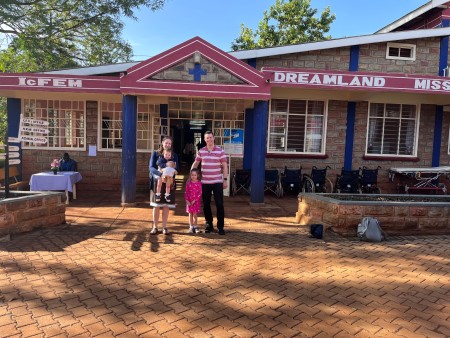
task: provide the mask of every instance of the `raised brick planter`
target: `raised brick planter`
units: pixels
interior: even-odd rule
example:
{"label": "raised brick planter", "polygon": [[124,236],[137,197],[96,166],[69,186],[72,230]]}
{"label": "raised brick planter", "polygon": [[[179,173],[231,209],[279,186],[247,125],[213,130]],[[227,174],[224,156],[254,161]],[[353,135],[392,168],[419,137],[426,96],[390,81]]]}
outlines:
{"label": "raised brick planter", "polygon": [[[450,234],[450,196],[378,195],[379,200],[357,201],[336,199],[334,194],[300,194],[298,199],[299,203],[296,218],[297,223],[305,225],[321,223],[327,228],[332,227],[333,231],[344,236],[356,236],[356,229],[362,218],[366,216],[371,216],[378,219],[383,230],[389,235],[419,235],[442,234]],[[384,201],[383,196],[390,199],[398,198],[398,201]],[[377,195],[354,195],[356,197],[367,196],[372,198]],[[426,197],[426,202],[422,201]]]}
{"label": "raised brick planter", "polygon": [[37,193],[22,191],[15,191],[10,193],[10,198],[4,200],[4,195],[0,195],[0,240],[13,234],[21,233],[30,231],[36,228],[56,226],[65,223],[65,193],[61,192],[53,192]]}

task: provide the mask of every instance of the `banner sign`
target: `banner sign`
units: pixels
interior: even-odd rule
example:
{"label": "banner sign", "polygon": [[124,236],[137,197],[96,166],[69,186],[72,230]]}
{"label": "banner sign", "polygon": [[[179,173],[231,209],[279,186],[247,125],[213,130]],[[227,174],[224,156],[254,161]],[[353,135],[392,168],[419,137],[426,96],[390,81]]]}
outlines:
{"label": "banner sign", "polygon": [[450,93],[450,79],[443,77],[437,77],[397,74],[392,75],[372,73],[324,71],[270,68],[266,68],[262,71],[269,74],[272,85],[279,85],[285,87],[317,88],[324,89],[352,89],[366,90],[389,91],[417,92],[428,93]]}
{"label": "banner sign", "polygon": [[0,73],[0,89],[11,90],[35,90],[42,91],[75,92],[81,92],[86,93],[88,92],[101,93],[120,94],[120,77],[82,76],[52,74],[20,73]]}

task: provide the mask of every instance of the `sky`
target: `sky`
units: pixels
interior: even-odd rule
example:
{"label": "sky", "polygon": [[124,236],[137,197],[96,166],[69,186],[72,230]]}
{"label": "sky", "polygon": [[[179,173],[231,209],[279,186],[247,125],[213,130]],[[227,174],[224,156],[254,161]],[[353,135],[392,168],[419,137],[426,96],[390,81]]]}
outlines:
{"label": "sky", "polygon": [[[275,0],[167,0],[163,10],[153,12],[148,9],[137,12],[138,20],[136,21],[126,19],[123,37],[132,45],[134,53],[133,60],[137,61],[147,59],[189,39],[198,36],[225,51],[230,51],[232,42],[238,37],[241,23],[254,30],[256,30],[265,10],[275,3]],[[317,8],[320,14],[326,6],[330,7],[332,13],[336,15],[336,19],[331,25],[330,35],[334,38],[338,38],[371,34],[428,2],[427,0],[311,0],[311,8]]]}

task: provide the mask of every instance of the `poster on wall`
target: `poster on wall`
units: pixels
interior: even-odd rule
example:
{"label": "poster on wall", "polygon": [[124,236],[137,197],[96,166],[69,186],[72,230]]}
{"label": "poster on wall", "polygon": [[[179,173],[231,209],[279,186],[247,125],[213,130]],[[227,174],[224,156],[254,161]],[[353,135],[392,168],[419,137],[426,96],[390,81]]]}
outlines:
{"label": "poster on wall", "polygon": [[232,128],[230,129],[224,129],[224,150],[226,154],[232,157],[243,157],[244,143],[244,129],[236,129]]}

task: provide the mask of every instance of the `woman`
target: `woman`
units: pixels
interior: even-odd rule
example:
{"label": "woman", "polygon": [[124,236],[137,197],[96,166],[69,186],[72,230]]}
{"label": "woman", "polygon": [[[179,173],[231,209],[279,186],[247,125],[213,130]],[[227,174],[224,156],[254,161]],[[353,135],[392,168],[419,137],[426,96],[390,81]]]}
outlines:
{"label": "woman", "polygon": [[[162,230],[163,234],[168,234],[169,232],[167,228],[167,222],[169,214],[169,205],[174,206],[174,197],[168,204],[162,194],[161,199],[157,204],[154,200],[154,193],[151,193],[151,198],[150,205],[154,206],[153,211],[153,227],[150,233],[153,234],[157,234],[158,230],[160,211],[162,208]],[[151,190],[155,189],[157,180],[161,177],[162,173],[157,169],[159,169],[157,163],[159,158],[163,158],[164,150],[168,150],[172,149],[172,139],[166,135],[163,139],[158,149],[152,153],[149,163],[150,177],[150,188]],[[172,156],[171,160],[176,163],[176,170],[179,171],[179,163],[178,156],[172,150]],[[165,187],[163,182],[162,191],[165,191]]]}

